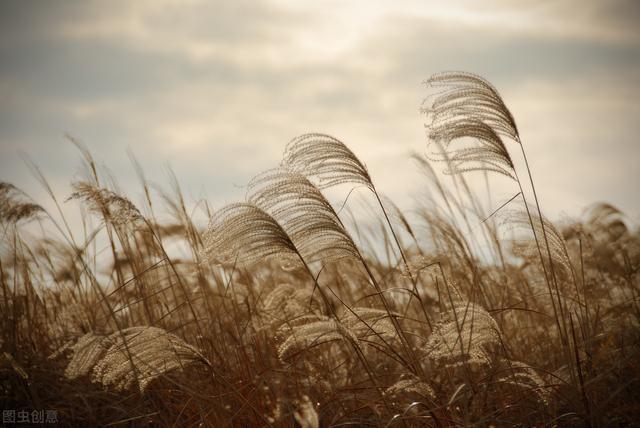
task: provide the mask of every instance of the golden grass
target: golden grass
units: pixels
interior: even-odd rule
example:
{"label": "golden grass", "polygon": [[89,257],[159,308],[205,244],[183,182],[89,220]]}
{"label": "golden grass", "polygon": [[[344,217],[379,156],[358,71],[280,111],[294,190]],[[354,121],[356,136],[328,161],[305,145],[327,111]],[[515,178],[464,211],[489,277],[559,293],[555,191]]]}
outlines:
{"label": "golden grass", "polygon": [[[622,213],[609,204],[596,204],[572,223],[554,224],[543,216],[536,195],[533,206],[526,201],[519,176],[531,176],[531,170],[516,171],[509,148],[518,144],[526,157],[513,117],[495,88],[480,77],[466,73],[442,73],[427,81],[439,90],[426,104],[432,141],[454,184],[448,187],[427,159],[418,157],[433,196],[414,211],[404,211],[378,193],[365,166],[342,141],[324,134],[304,134],[287,145],[281,167],[260,174],[249,183],[246,199],[212,212],[202,203],[210,226],[204,229],[188,210],[175,180],[173,194],[160,193],[167,209],[160,213],[152,191],[135,161],[145,198],[140,208],[101,177],[89,152],[82,148],[88,177],[73,184],[69,200],[84,209],[81,239],[60,212],[49,213],[9,183],[0,184],[0,220],[2,224],[0,374],[3,409],[56,409],[61,425],[248,426],[596,426],[633,424],[640,411],[640,308],[639,304],[640,232],[629,227]],[[358,221],[348,226],[338,201],[329,201],[322,190],[342,184],[367,188],[380,211],[377,226]],[[489,216],[465,181],[465,174],[480,171],[511,176],[519,193]],[[39,175],[57,206],[59,200]]]}

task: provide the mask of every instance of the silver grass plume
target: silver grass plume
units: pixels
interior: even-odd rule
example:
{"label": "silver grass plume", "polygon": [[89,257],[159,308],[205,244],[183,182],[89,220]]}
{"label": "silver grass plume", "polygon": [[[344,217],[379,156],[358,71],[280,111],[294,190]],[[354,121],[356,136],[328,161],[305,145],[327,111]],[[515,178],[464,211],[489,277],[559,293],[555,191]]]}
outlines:
{"label": "silver grass plume", "polygon": [[367,187],[375,196],[380,206],[403,261],[406,267],[406,259],[403,249],[391,223],[388,214],[365,166],[349,148],[341,141],[336,138],[326,134],[316,133],[302,135],[292,140],[285,149],[282,163],[283,167],[297,172],[310,179],[314,179],[320,189],[326,188],[345,183],[353,183]]}
{"label": "silver grass plume", "polygon": [[178,337],[159,328],[143,326],[144,327],[131,327],[107,336],[101,336],[90,333],[82,337],[74,345],[67,347],[74,353],[65,371],[65,377],[72,379],[91,374],[92,381],[119,390],[126,390],[136,385],[143,393],[153,380],[175,369],[181,369],[192,363],[199,362],[210,365],[206,358],[196,349]]}
{"label": "silver grass plume", "polygon": [[[294,171],[300,176],[294,181],[303,181],[310,184],[308,177],[316,178],[319,188],[325,188],[344,183],[354,183],[366,186],[376,197],[405,266],[407,265],[406,257],[386,210],[364,164],[355,155],[343,142],[329,135],[316,133],[303,135],[291,141],[287,146],[285,150],[282,166]],[[340,258],[345,256],[360,259],[385,307],[389,312],[389,305],[372,273],[351,239],[344,229],[343,225],[333,209],[318,189],[311,185],[313,192],[319,196],[318,200],[326,209],[337,235],[332,241],[338,244],[339,248],[331,248],[319,251],[324,259]],[[409,353],[413,354],[405,337],[403,343]],[[393,320],[397,332],[402,336],[397,320]],[[285,226],[295,242],[297,242],[291,231]],[[415,288],[415,280],[411,278]],[[319,214],[320,210],[314,209]]]}
{"label": "silver grass plume", "polygon": [[[503,213],[503,223],[516,227],[527,228],[533,223],[534,231],[539,237],[543,232],[543,226],[546,233],[549,249],[545,262],[546,264],[553,263],[555,268],[559,268],[568,278],[572,278],[574,274],[573,268],[564,237],[549,220],[543,217],[542,220],[536,215],[529,216],[525,210],[508,210]],[[521,256],[528,259],[533,259],[538,257],[538,250],[535,242],[529,240],[524,242],[519,243],[516,247],[516,253]],[[549,260],[548,254],[552,260]]]}
{"label": "silver grass plume", "polygon": [[592,205],[586,210],[586,222],[590,224],[601,224],[605,226],[608,226],[614,222],[620,221],[621,217],[623,217],[623,213],[616,207],[608,203],[599,202]]}
{"label": "silver grass plume", "polygon": [[[387,340],[391,340],[397,337],[397,333],[388,313],[386,310],[364,307],[356,307],[351,309],[345,309],[343,315],[339,318],[344,327],[350,331],[360,339],[365,339],[369,340],[377,337]],[[391,316],[397,316],[398,314],[392,313]]]}
{"label": "silver grass plume", "polygon": [[504,360],[504,367],[505,374],[497,378],[496,382],[514,386],[520,388],[526,388],[526,390],[532,392],[539,401],[546,405],[549,403],[550,395],[549,388],[533,367],[519,361]]}
{"label": "silver grass plume", "polygon": [[386,311],[372,308],[356,307],[343,312],[337,320],[324,317],[320,320],[315,320],[299,325],[283,325],[278,332],[280,336],[285,338],[283,342],[278,349],[279,358],[283,360],[289,358],[291,355],[317,345],[338,341],[344,341],[356,343],[360,340],[372,341],[376,336],[385,340],[390,340],[397,337],[395,329]]}
{"label": "silver grass plume", "polygon": [[347,330],[336,320],[324,316],[324,319],[295,326],[284,326],[277,333],[286,337],[278,348],[278,357],[283,361],[289,358],[294,354],[304,351],[315,346],[345,339],[355,342],[358,339]]}
{"label": "silver grass plume", "polygon": [[87,333],[78,339],[76,343],[69,342],[63,346],[50,356],[52,360],[68,350],[74,353],[65,370],[65,377],[72,379],[89,374],[93,368],[108,349],[109,339],[107,336],[96,335],[92,333]]}
{"label": "silver grass plume", "polygon": [[411,393],[413,394],[417,394],[423,397],[431,400],[435,399],[436,395],[431,386],[413,375],[400,380],[385,390],[385,395],[392,397]]}
{"label": "silver grass plume", "polygon": [[319,418],[313,404],[310,399],[307,395],[303,395],[301,400],[296,403],[296,408],[293,414],[296,421],[301,428],[319,428]]}
{"label": "silver grass plume", "polygon": [[24,193],[10,183],[4,182],[0,182],[0,223],[14,224],[20,221],[32,219],[39,214],[44,212],[44,209],[39,205],[21,200],[20,196],[24,196]]}
{"label": "silver grass plume", "polygon": [[[461,123],[467,120],[484,123],[498,135],[510,138],[519,144],[533,193],[538,217],[543,217],[528,161],[514,118],[494,86],[480,76],[464,72],[445,72],[434,75],[426,81],[429,86],[443,89],[433,97],[424,102],[429,104],[423,110],[431,119],[431,123],[426,126],[432,129],[436,129],[450,127],[454,129]],[[536,249],[540,258],[545,279],[551,295],[552,293],[552,284],[557,288],[557,282],[553,264],[550,265],[550,276],[547,271],[538,236],[543,238],[549,259],[553,260],[554,256],[550,248],[551,244],[547,233],[546,222],[540,220],[538,228],[531,218],[530,223],[536,243]],[[529,209],[521,183],[516,171],[512,168],[528,213]]]}
{"label": "silver grass plume", "polygon": [[286,323],[290,325],[293,323],[297,324],[320,320],[322,316],[321,310],[322,306],[321,302],[313,295],[313,291],[306,287],[297,287],[288,283],[278,284],[271,292],[269,292],[262,301],[261,309],[263,314],[271,324],[279,324]]}
{"label": "silver grass plume", "polygon": [[[484,122],[474,118],[460,118],[438,125],[432,125],[429,132],[429,138],[437,146],[435,150],[427,156],[430,160],[447,162],[448,168],[443,173],[452,175],[475,171],[484,171],[493,172],[504,175],[515,180],[514,165],[509,153],[500,136],[495,130]],[[453,148],[454,144],[458,143],[462,145],[465,138],[474,140],[474,144]]]}
{"label": "silver grass plume", "polygon": [[287,234],[274,218],[253,203],[235,203],[226,206],[213,214],[207,230],[203,233],[203,246],[202,255],[204,260],[210,261],[222,264],[236,264],[240,266],[247,266],[270,257],[288,260],[295,258],[297,251],[293,243]]}
{"label": "silver grass plume", "polygon": [[323,189],[345,183],[354,183],[363,185],[370,189],[375,190],[366,167],[344,143],[336,138],[326,134],[318,133],[309,133],[297,137],[290,141],[285,148],[282,165],[305,176],[317,178],[317,187]]}
{"label": "silver grass plume", "polygon": [[128,199],[110,190],[96,186],[87,182],[81,181],[72,184],[73,192],[67,200],[79,200],[84,202],[88,206],[90,210],[98,214],[103,215],[105,219],[116,225],[123,225],[143,220],[143,216],[134,204]]}
{"label": "silver grass plume", "polygon": [[586,220],[585,224],[589,232],[593,234],[606,236],[615,241],[624,235],[628,234],[629,230],[623,219],[624,215],[619,209],[612,205],[607,203],[595,203],[586,211]]}
{"label": "silver grass plume", "polygon": [[[307,267],[310,262],[325,262],[348,258],[360,261],[369,275],[388,312],[388,305],[374,277],[334,209],[321,192],[304,174],[282,168],[267,171],[253,178],[248,185],[247,200],[257,205],[274,217],[287,233]],[[348,331],[342,330],[339,322],[329,327],[348,337]],[[396,321],[392,318],[397,333],[402,334]],[[409,344],[403,343],[408,348]]]}
{"label": "silver grass plume", "polygon": [[355,245],[343,226],[339,218],[333,208],[318,188],[307,179],[303,174],[283,169],[273,169],[258,175],[249,182],[247,193],[247,200],[267,212],[282,226],[302,257],[308,263],[321,260],[326,261],[349,257],[359,258],[359,253]]}
{"label": "silver grass plume", "polygon": [[425,101],[429,105],[422,110],[431,118],[430,128],[439,129],[466,121],[481,122],[490,127],[496,134],[506,136],[520,143],[518,131],[514,118],[494,86],[480,76],[471,73],[455,71],[433,74],[425,83],[430,86],[443,89],[432,98]]}
{"label": "silver grass plume", "polygon": [[443,315],[442,319],[437,323],[424,348],[428,356],[437,362],[450,366],[456,366],[469,363],[474,364],[485,364],[489,362],[488,347],[499,344],[500,338],[499,327],[491,315],[479,305],[456,298],[451,306]]}

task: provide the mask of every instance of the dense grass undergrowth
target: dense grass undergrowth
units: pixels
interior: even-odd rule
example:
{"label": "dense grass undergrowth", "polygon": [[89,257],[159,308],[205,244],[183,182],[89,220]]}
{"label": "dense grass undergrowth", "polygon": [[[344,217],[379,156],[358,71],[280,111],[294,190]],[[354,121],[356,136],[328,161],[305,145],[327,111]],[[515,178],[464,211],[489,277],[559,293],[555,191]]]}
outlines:
{"label": "dense grass undergrowth", "polygon": [[[55,409],[59,424],[74,426],[143,425],[172,426],[574,426],[631,425],[640,413],[639,299],[640,234],[615,207],[602,203],[591,206],[581,218],[555,225],[544,217],[515,120],[494,87],[478,76],[466,73],[442,73],[427,80],[434,93],[424,103],[429,141],[427,156],[414,155],[431,195],[414,210],[404,211],[378,192],[365,166],[343,142],[325,134],[305,134],[287,144],[281,166],[252,178],[243,201],[210,211],[205,201],[196,207],[211,220],[207,229],[199,228],[176,183],[172,193],[160,192],[161,204],[135,161],[145,200],[137,206],[118,190],[112,177],[101,175],[90,153],[80,145],[87,173],[61,200],[38,175],[59,211],[47,211],[11,184],[0,183],[0,210],[2,226],[0,320],[0,397],[3,409],[24,410]],[[327,188],[358,188],[369,196],[378,221],[373,225],[348,216],[342,200],[328,200]],[[514,182],[514,197],[488,211],[482,197],[473,193],[468,180],[491,180],[495,173]],[[77,203],[81,210],[81,225],[70,225],[61,206]],[[525,167],[517,171],[512,156],[521,156]]]}

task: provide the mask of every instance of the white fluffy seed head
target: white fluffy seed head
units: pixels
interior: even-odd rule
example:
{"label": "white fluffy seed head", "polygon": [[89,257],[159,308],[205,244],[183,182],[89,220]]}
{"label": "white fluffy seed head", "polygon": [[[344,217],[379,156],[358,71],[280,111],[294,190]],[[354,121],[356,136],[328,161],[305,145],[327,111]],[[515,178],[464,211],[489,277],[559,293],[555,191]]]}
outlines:
{"label": "white fluffy seed head", "polygon": [[67,348],[74,353],[65,371],[66,378],[73,379],[91,374],[92,381],[117,390],[126,390],[136,385],[143,393],[153,380],[175,369],[181,369],[189,364],[199,362],[209,365],[208,361],[199,351],[176,336],[160,328],[144,326],[145,327],[131,327],[107,336],[90,333],[83,336],[72,346]]}

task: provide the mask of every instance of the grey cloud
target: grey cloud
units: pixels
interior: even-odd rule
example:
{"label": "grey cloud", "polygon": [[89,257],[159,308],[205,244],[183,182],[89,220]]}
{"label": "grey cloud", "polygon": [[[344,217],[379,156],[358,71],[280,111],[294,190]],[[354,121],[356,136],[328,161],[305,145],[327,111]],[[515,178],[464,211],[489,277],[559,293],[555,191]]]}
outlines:
{"label": "grey cloud", "polygon": [[363,48],[367,55],[374,55],[386,52],[391,72],[406,79],[409,75],[415,79],[425,78],[430,70],[454,69],[473,70],[492,79],[499,79],[507,83],[531,78],[555,80],[569,79],[582,76],[601,75],[606,73],[627,75],[640,70],[640,46],[633,46],[573,39],[551,39],[541,35],[521,34],[506,28],[462,27],[451,27],[436,21],[411,18],[398,18],[386,22],[386,30],[372,40]]}
{"label": "grey cloud", "polygon": [[[532,159],[539,171],[555,173],[540,174],[541,192],[559,210],[563,200],[588,200],[605,196],[609,187],[613,201],[623,201],[624,208],[640,211],[630,185],[635,172],[625,169],[638,152],[635,148],[637,110],[625,110],[637,95],[639,59],[637,44],[615,42],[616,38],[561,37],[492,26],[457,24],[430,17],[407,17],[411,11],[398,10],[382,17],[376,28],[351,49],[329,58],[314,58],[313,51],[302,57],[290,39],[300,32],[313,35],[318,18],[299,9],[292,10],[265,2],[198,2],[191,5],[118,2],[57,3],[3,3],[0,51],[0,146],[3,180],[24,180],[24,173],[19,172],[18,149],[27,151],[62,183],[76,171],[77,155],[61,135],[66,131],[83,140],[120,178],[124,188],[135,181],[125,153],[131,147],[154,181],[163,181],[162,165],[169,160],[186,188],[196,193],[205,188],[216,205],[243,194],[237,186],[262,169],[275,165],[286,140],[305,131],[326,131],[342,138],[364,159],[382,190],[407,200],[421,184],[413,173],[406,152],[424,148],[423,124],[417,108],[425,92],[419,81],[442,69],[464,69],[486,75],[503,91],[532,143]],[[612,10],[603,25],[606,31],[616,22],[633,19],[623,2],[622,12]],[[561,157],[570,159],[579,178],[563,176]],[[558,134],[567,138],[561,150],[554,148]],[[614,147],[603,156],[602,140]],[[548,111],[535,110],[540,102]],[[342,30],[337,22],[332,31]]]}

